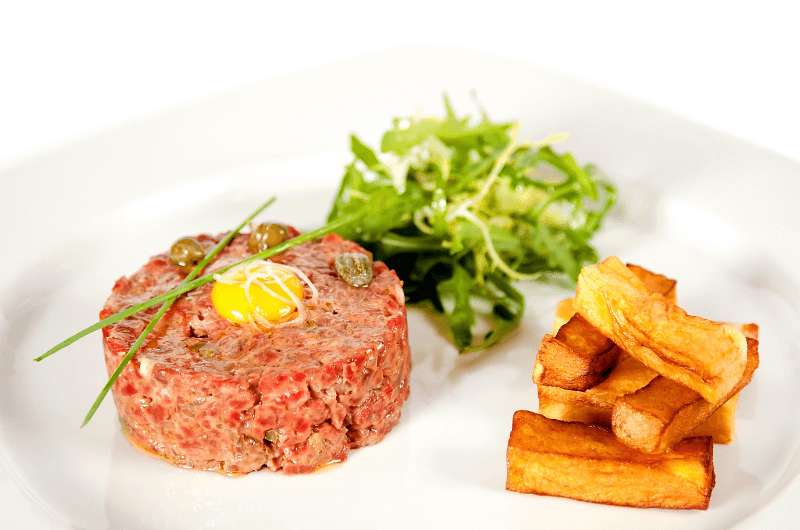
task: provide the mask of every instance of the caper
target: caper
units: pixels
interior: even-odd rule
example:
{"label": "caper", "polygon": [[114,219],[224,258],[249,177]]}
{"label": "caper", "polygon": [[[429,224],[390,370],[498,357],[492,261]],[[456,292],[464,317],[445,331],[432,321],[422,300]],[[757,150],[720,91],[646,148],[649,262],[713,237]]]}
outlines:
{"label": "caper", "polygon": [[275,444],[279,439],[279,434],[278,430],[274,429],[270,429],[266,431],[265,430],[264,441],[269,444]]}
{"label": "caper", "polygon": [[170,250],[170,261],[184,272],[189,273],[205,256],[205,251],[202,245],[196,239],[189,237],[185,237],[176,241],[172,246]]}
{"label": "caper", "polygon": [[335,261],[335,268],[340,278],[347,283],[355,287],[365,287],[372,281],[372,260],[370,256],[360,253],[344,253],[336,256]]}
{"label": "caper", "polygon": [[200,357],[206,360],[210,360],[216,358],[216,352],[213,348],[207,347],[202,347],[197,351]]}
{"label": "caper", "polygon": [[285,241],[288,237],[288,231],[286,227],[282,225],[273,223],[260,223],[251,233],[248,242],[248,248],[250,252],[255,253],[262,251],[275,246]]}

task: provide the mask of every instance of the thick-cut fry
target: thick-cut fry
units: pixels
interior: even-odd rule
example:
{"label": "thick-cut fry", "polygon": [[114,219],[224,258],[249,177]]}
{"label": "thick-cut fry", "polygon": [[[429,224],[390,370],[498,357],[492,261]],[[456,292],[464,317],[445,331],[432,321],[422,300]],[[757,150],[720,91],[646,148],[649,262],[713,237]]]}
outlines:
{"label": "thick-cut fry", "polygon": [[659,376],[643,388],[616,401],[612,414],[612,427],[615,434],[622,443],[645,452],[664,452],[701,425],[749,383],[758,364],[758,341],[748,338],[748,361],[742,378],[723,398],[713,403],[706,401],[696,392],[672,380]]}
{"label": "thick-cut fry", "polygon": [[562,389],[544,385],[537,385],[538,397],[538,412],[551,419],[605,426],[611,428],[611,415],[613,408],[605,404],[588,403],[582,400],[575,394],[582,394],[582,392]]}
{"label": "thick-cut fry", "polygon": [[741,378],[747,359],[747,342],[741,331],[732,326],[689,315],[662,295],[649,292],[644,283],[617,258],[611,257],[598,264],[584,267],[579,276],[575,307],[583,317],[632,356],[664,376],[691,388],[708,401],[717,402],[725,397]]}
{"label": "thick-cut fry", "polygon": [[[579,391],[573,391],[539,385],[539,413],[551,419],[563,421],[578,422],[611,428],[613,404],[596,402],[592,403],[577,395],[583,393]],[[732,441],[735,430],[735,420],[737,397],[736,395],[713,413],[708,419],[693,430],[685,437],[710,436],[716,444],[728,444]]]}
{"label": "thick-cut fry", "polygon": [[585,391],[575,391],[541,384],[537,385],[539,401],[539,412],[549,418],[562,420],[596,424],[610,427],[613,405],[617,399],[644,387],[658,375],[658,374],[623,352],[617,364],[604,381]]}
{"label": "thick-cut fry", "polygon": [[733,440],[735,432],[736,420],[736,410],[738,402],[738,395],[735,395],[722,406],[718,409],[704,422],[693,430],[687,437],[707,436],[711,436],[715,444],[730,444]]}
{"label": "thick-cut fry", "polygon": [[558,331],[555,336],[546,334],[540,345],[534,369],[534,383],[575,390],[582,390],[592,387],[603,379],[609,370],[617,361],[619,352],[612,342],[600,333],[580,315],[574,314]]}
{"label": "thick-cut fry", "polygon": [[[657,374],[623,352],[617,365],[602,383],[586,391],[574,391],[538,384],[539,413],[549,418],[564,421],[572,421],[611,427],[612,423],[612,414],[616,400],[647,386],[653,379],[657,378]],[[711,436],[714,442],[723,444],[730,443],[735,427],[735,416],[736,398],[734,397],[721,407],[695,429],[685,437],[698,436]]]}
{"label": "thick-cut fry", "polygon": [[[549,418],[565,421],[574,421],[612,427],[612,413],[618,400],[624,403],[624,397],[655,384],[655,379],[664,379],[655,372],[623,352],[616,367],[612,370],[603,382],[585,391],[574,391],[538,384],[539,412]],[[735,425],[736,395],[688,432],[683,431],[681,437],[702,436],[711,436],[715,443],[726,444],[732,441]],[[758,327],[755,323],[738,326],[748,338],[758,339]],[[695,392],[679,385],[682,390],[677,391],[699,398]],[[666,405],[661,398],[654,396],[653,401],[663,407]],[[692,396],[681,402],[686,403],[692,402]],[[638,422],[634,420],[633,424],[646,423],[642,420]],[[672,414],[678,416],[678,410]],[[685,410],[681,416],[689,413]],[[635,414],[641,413],[634,409]]]}
{"label": "thick-cut fry", "polygon": [[676,295],[677,281],[660,274],[652,272],[645,268],[637,265],[628,263],[626,267],[638,277],[642,281],[649,292],[661,294],[670,301],[676,303]]}
{"label": "thick-cut fry", "polygon": [[[582,392],[565,390],[554,387],[540,386],[539,397],[539,413],[554,420],[577,422],[607,427],[611,428],[611,419],[613,406],[605,405],[594,405],[575,399],[575,395]],[[710,436],[715,444],[728,444],[732,442],[735,431],[735,424],[736,408],[738,396],[734,396],[707,419],[685,437]]]}
{"label": "thick-cut fry", "polygon": [[518,492],[567,497],[591,502],[629,506],[689,509],[707,509],[714,482],[713,457],[713,445],[710,437],[692,438],[682,441],[669,453],[651,455],[638,452],[618,442],[608,430],[579,423],[559,422],[529,411],[516,411],[507,450],[507,489]]}
{"label": "thick-cut fry", "polygon": [[[534,380],[536,384],[558,387],[573,390],[585,390],[601,382],[618,360],[618,351],[612,342],[579,315],[574,313],[574,300],[568,299],[559,303],[556,310],[555,335],[546,334],[541,343],[534,369]],[[676,287],[675,281],[636,265],[628,264],[629,270],[639,278],[650,291],[660,293],[674,302]]]}

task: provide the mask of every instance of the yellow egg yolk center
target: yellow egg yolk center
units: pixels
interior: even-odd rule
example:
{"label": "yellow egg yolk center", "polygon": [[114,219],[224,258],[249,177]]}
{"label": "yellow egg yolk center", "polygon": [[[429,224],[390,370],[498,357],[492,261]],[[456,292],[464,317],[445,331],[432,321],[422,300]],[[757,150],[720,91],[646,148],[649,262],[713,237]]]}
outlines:
{"label": "yellow egg yolk center", "polygon": [[216,281],[211,291],[211,300],[215,309],[223,318],[234,323],[259,323],[265,320],[275,324],[284,320],[297,310],[297,306],[292,299],[291,293],[299,300],[303,300],[303,284],[297,276],[287,269],[272,268],[266,276],[251,280],[248,288],[248,277],[245,273],[220,281]]}

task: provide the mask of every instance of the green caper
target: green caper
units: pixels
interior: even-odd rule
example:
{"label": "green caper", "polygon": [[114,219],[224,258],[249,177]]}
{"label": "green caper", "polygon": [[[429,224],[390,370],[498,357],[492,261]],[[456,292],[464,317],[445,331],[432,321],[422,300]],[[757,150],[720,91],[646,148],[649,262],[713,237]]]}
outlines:
{"label": "green caper", "polygon": [[206,360],[213,360],[216,356],[216,351],[212,348],[206,347],[202,347],[197,351],[200,357]]}
{"label": "green caper", "polygon": [[365,287],[372,281],[372,260],[370,256],[360,253],[344,253],[336,256],[335,261],[335,268],[340,278],[347,283],[355,287]]}
{"label": "green caper", "polygon": [[273,247],[285,241],[288,237],[288,231],[286,227],[282,225],[273,223],[260,223],[251,233],[248,242],[248,250],[253,253],[260,252],[268,248]]}
{"label": "green caper", "polygon": [[275,444],[279,439],[279,433],[277,429],[270,429],[266,431],[265,430],[264,441],[269,444]]}
{"label": "green caper", "polygon": [[170,261],[184,272],[189,273],[205,256],[205,251],[202,245],[196,239],[189,237],[185,237],[176,241],[172,246],[170,250]]}

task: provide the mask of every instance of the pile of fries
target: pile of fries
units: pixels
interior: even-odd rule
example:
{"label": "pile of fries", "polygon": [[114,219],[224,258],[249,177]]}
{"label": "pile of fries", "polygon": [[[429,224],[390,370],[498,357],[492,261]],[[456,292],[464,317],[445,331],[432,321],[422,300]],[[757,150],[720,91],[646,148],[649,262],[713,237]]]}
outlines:
{"label": "pile of fries", "polygon": [[576,296],[559,304],[553,333],[543,336],[532,375],[538,389],[539,412],[516,411],[507,450],[507,490],[567,497],[592,502],[639,507],[707,509],[714,483],[713,444],[733,441],[737,395],[750,381],[758,365],[758,328],[757,324],[733,325],[691,316],[676,305],[676,281],[637,266],[624,264],[615,256],[580,271]]}

